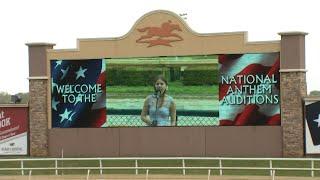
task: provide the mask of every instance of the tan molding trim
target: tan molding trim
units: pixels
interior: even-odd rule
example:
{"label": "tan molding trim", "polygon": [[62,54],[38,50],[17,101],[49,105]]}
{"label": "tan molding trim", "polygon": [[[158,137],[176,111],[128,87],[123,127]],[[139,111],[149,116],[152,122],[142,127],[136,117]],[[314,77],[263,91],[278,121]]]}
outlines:
{"label": "tan molding trim", "polygon": [[29,105],[27,104],[0,104],[1,109],[2,108],[11,107],[29,107]]}
{"label": "tan molding trim", "polygon": [[[248,41],[248,32],[246,31],[225,32],[207,33],[199,33],[193,30],[182,20],[180,22],[184,25],[189,32],[195,36],[202,37],[221,36],[242,35],[244,38],[244,43],[249,45],[253,45],[274,44],[280,44],[281,40],[273,40],[267,41],[269,40],[263,41]],[[141,17],[133,26],[129,31],[129,32],[122,36],[117,37],[113,37],[85,38],[78,38],[76,41],[76,46],[75,48],[55,49],[47,49],[47,52],[80,52],[80,43],[82,42],[86,42],[107,41],[118,41],[123,39],[129,36],[134,30],[137,25],[141,20],[140,19],[143,19],[144,16]],[[277,52],[281,50],[277,50],[273,52]],[[169,13],[170,14],[175,16],[175,14]],[[182,18],[178,17],[176,18],[180,19]]]}
{"label": "tan molding trim", "polygon": [[[208,33],[199,33],[195,31],[192,30],[187,24],[182,21],[181,21],[189,31],[190,32],[194,34],[192,35],[199,36],[204,36],[202,37],[209,36],[219,35],[221,36],[236,35],[240,35],[247,36],[248,31],[244,31],[226,32]],[[77,39],[79,45],[80,40],[82,42],[99,41],[109,41],[120,40],[124,38],[129,35],[130,35],[130,32],[134,31],[134,28],[131,28],[129,32],[129,33],[126,34],[122,36],[118,37],[112,37],[88,38],[81,38]],[[140,18],[139,20],[134,24],[138,24],[140,22]],[[64,49],[67,50],[74,50],[72,49]],[[269,41],[261,41],[264,42],[269,42]],[[182,19],[178,17],[176,17],[179,19]],[[63,49],[58,49],[61,50],[65,50]]]}
{"label": "tan molding trim", "polygon": [[309,34],[307,32],[297,31],[289,31],[287,32],[279,32],[278,34],[281,36],[291,36],[300,35],[304,35],[304,36]]}
{"label": "tan molding trim", "polygon": [[281,41],[279,40],[271,40],[269,41],[247,41],[247,44],[254,44],[252,45],[259,44],[280,44]]}
{"label": "tan molding trim", "polygon": [[29,46],[53,46],[57,45],[53,43],[39,42],[35,42],[31,43],[27,43],[24,45]]}
{"label": "tan molding trim", "polygon": [[28,77],[28,80],[46,80],[50,79],[46,76],[35,76],[31,77]]}
{"label": "tan molding trim", "polygon": [[320,96],[307,96],[309,97],[305,97],[304,100],[305,101],[309,101],[307,102],[312,101],[320,101]]}
{"label": "tan molding trim", "polygon": [[307,70],[305,69],[280,69],[279,72],[307,72]]}

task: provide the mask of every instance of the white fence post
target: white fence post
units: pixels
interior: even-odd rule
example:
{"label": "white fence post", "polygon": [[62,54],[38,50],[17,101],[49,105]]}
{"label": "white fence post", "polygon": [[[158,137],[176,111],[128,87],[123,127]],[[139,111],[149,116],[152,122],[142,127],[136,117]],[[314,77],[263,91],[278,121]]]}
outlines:
{"label": "white fence post", "polygon": [[272,165],[273,167],[272,162],[272,160],[269,160],[270,174],[271,177],[273,173],[272,170]]}
{"label": "white fence post", "polygon": [[[61,167],[65,166],[63,165],[64,151],[62,147],[61,152],[61,159],[62,157]],[[64,174],[62,169],[61,171],[61,175],[63,175]]]}
{"label": "white fence post", "polygon": [[88,169],[87,174],[86,180],[89,180],[90,173],[90,169]]}
{"label": "white fence post", "polygon": [[219,159],[219,165],[220,171],[219,169],[220,175],[221,177],[223,175],[222,166],[222,161],[223,160]]}
{"label": "white fence post", "polygon": [[186,175],[185,165],[185,161],[186,160],[182,159],[183,171],[183,175]]}
{"label": "white fence post", "polygon": [[102,165],[102,161],[103,160],[99,159],[100,173],[101,176],[103,174]]}
{"label": "white fence post", "polygon": [[29,175],[28,179],[31,180],[32,170],[29,171]]}
{"label": "white fence post", "polygon": [[21,175],[24,175],[24,170],[23,169],[24,167],[23,160],[21,160]]}
{"label": "white fence post", "polygon": [[57,159],[55,160],[54,161],[55,166],[54,166],[56,169],[56,177],[58,174],[58,160]]}
{"label": "white fence post", "polygon": [[275,180],[275,170],[272,170],[272,180]]}
{"label": "white fence post", "polygon": [[311,173],[311,177],[314,177],[314,160],[311,160],[311,170],[312,168]]}
{"label": "white fence post", "polygon": [[[128,169],[133,170],[134,168],[137,176],[139,170],[138,164],[138,160],[142,159],[151,160],[155,160],[159,159],[164,160],[174,160],[178,162],[182,159],[182,166],[164,167],[141,167],[140,169],[143,169],[142,174],[146,171],[146,178],[149,179],[149,172],[150,168],[155,170],[162,169],[175,169],[178,173],[181,169],[184,175],[186,175],[186,170],[191,169],[197,169],[208,170],[208,178],[212,177],[211,176],[211,171],[214,176],[216,170],[219,170],[219,175],[223,177],[223,170],[225,169],[229,171],[236,169],[242,170],[246,169],[251,170],[262,170],[266,172],[270,171],[270,176],[274,179],[276,175],[275,174],[277,170],[298,171],[310,171],[310,176],[315,178],[316,174],[315,173],[318,169],[315,163],[319,159],[313,158],[304,159],[302,158],[260,158],[206,158],[177,158],[118,158],[121,160],[135,161],[135,167],[129,166],[131,167],[104,167],[102,161],[113,160],[119,160],[116,158],[67,158],[46,158],[30,159],[0,159],[0,164],[7,162],[14,162],[15,166],[14,168],[6,167],[0,167],[0,172],[5,171],[13,170],[17,172],[21,171],[21,176],[28,176],[28,170],[31,177],[32,170],[46,170],[55,171],[55,175],[63,175],[64,171],[72,168],[77,169],[88,169],[88,177],[89,179],[91,169],[95,171],[100,170],[100,175],[103,175],[103,170],[116,169]],[[223,160],[230,161],[244,160],[244,159],[252,161],[260,160],[259,161],[269,162],[269,166],[257,167],[252,166],[250,167],[241,167],[229,166],[223,167]],[[307,161],[311,161],[310,163],[310,167],[286,167],[282,168],[277,166],[273,167],[273,161],[287,161],[300,162],[302,161],[308,163]],[[64,167],[64,161],[68,162],[69,160],[73,161],[77,161],[90,160],[99,161],[99,166],[92,167],[88,167],[68,166]],[[195,160],[193,159],[207,160],[211,160],[214,165],[218,160],[219,166],[209,167],[204,168],[200,166],[186,166],[186,160]],[[26,168],[23,163],[30,160],[40,162],[44,160],[47,161],[54,161],[55,165],[52,164],[47,166],[35,167],[34,168],[28,167],[28,162]],[[62,151],[62,157],[63,157],[63,149]],[[59,167],[59,161],[61,162]],[[264,175],[268,176],[267,174]]]}
{"label": "white fence post", "polygon": [[148,180],[149,170],[148,168],[146,171],[146,180]]}

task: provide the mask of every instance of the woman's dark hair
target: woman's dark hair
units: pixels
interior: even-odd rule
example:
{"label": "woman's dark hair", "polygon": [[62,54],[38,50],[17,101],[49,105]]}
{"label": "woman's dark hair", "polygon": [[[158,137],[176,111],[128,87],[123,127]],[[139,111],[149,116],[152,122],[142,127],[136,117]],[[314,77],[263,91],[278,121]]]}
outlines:
{"label": "woman's dark hair", "polygon": [[155,77],[154,80],[154,84],[155,84],[157,80],[161,80],[165,82],[166,85],[168,85],[167,81],[163,75],[159,75]]}

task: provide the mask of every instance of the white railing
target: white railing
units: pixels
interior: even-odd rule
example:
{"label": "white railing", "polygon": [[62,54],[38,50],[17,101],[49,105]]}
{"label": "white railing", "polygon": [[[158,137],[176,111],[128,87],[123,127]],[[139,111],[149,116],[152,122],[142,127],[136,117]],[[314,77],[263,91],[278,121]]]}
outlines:
{"label": "white railing", "polygon": [[[314,177],[314,171],[320,171],[320,168],[315,168],[315,162],[320,160],[315,158],[231,158],[209,157],[165,157],[153,158],[133,157],[131,158],[38,158],[16,159],[0,159],[0,163],[2,167],[5,162],[19,162],[20,167],[10,167],[0,168],[0,171],[21,171],[21,175],[25,175],[24,172],[29,170],[29,176],[31,176],[32,171],[37,170],[51,170],[55,172],[55,175],[59,175],[59,171],[68,170],[87,170],[87,178],[90,174],[90,170],[99,170],[100,174],[103,175],[103,170],[135,170],[135,174],[138,175],[140,170],[145,170],[147,178],[149,174],[149,170],[181,170],[182,175],[186,175],[186,170],[207,170],[209,179],[212,170],[219,170],[219,174],[220,176],[224,175],[224,170],[263,170],[270,171],[270,176],[274,178],[276,171],[281,171],[285,170],[290,171],[310,171],[310,176]],[[168,167],[148,166],[139,166],[139,161],[144,161],[147,160],[174,160],[181,161],[181,166]],[[264,161],[268,162],[268,166],[262,167],[247,167],[223,166],[223,161],[227,161]],[[304,161],[310,163],[310,167],[273,167],[274,161]],[[104,167],[102,161],[107,161],[109,160],[121,160],[134,161],[134,166],[110,167]],[[186,166],[186,160],[207,160],[218,161],[218,166]],[[68,166],[63,166],[63,162],[67,161],[97,161],[99,165],[97,166],[91,166],[87,167],[77,166],[72,167]],[[54,162],[54,166],[44,167],[26,167],[24,163],[29,161],[50,161]],[[60,161],[61,166],[58,166]]]}

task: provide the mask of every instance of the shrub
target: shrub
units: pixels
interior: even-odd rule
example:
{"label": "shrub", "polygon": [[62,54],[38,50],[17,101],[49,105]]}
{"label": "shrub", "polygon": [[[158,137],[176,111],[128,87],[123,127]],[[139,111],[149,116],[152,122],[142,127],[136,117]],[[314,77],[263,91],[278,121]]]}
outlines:
{"label": "shrub", "polygon": [[188,70],[184,71],[183,75],[183,79],[182,81],[183,85],[211,85],[218,84],[218,77],[219,73],[217,69],[211,70]]}

